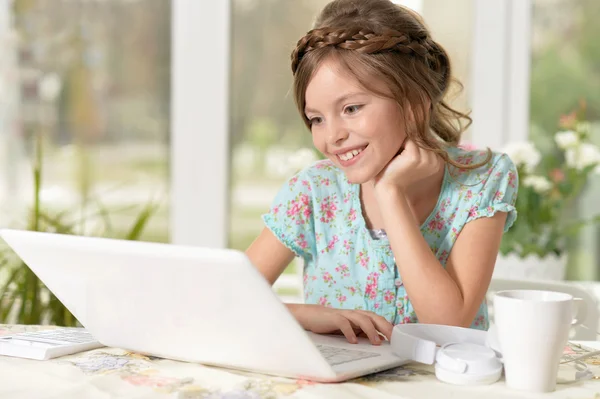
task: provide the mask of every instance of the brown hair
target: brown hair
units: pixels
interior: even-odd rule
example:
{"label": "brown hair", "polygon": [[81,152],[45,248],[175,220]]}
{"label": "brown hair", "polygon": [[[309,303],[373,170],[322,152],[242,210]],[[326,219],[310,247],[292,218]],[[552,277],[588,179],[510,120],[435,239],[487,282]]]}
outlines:
{"label": "brown hair", "polygon": [[[475,169],[489,162],[492,155],[489,149],[486,159],[481,163],[465,165],[450,159],[444,148],[448,146],[458,146],[461,135],[472,121],[468,114],[457,111],[448,105],[444,99],[452,82],[462,85],[451,77],[451,64],[447,53],[431,36],[418,14],[388,0],[336,0],[329,3],[318,16],[313,29],[300,39],[291,55],[295,100],[300,113],[309,129],[310,125],[304,113],[306,88],[319,65],[326,59],[334,58],[368,90],[378,95],[395,99],[402,110],[410,109],[414,116],[414,128],[406,129],[407,136],[422,148],[439,154],[447,163],[462,169]],[[369,83],[375,79],[383,80],[392,94],[382,92]],[[442,141],[438,140],[429,133],[431,128]]]}

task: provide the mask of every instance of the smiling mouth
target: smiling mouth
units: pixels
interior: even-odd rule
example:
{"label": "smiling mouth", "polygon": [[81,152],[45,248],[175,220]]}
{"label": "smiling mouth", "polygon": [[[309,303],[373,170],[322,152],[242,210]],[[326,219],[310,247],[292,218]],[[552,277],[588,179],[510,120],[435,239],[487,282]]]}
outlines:
{"label": "smiling mouth", "polygon": [[365,147],[352,150],[342,154],[337,154],[337,157],[342,161],[346,162],[351,160],[359,155],[366,147],[365,145]]}

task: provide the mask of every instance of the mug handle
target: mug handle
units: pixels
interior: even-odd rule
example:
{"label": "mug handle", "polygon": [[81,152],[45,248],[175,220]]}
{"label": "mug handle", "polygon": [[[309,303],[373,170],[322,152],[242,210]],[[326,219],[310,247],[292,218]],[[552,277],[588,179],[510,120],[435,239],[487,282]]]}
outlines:
{"label": "mug handle", "polygon": [[576,311],[575,316],[571,324],[572,326],[576,326],[581,324],[585,321],[587,314],[587,306],[584,300],[580,298],[573,298],[573,301],[576,305],[577,310]]}

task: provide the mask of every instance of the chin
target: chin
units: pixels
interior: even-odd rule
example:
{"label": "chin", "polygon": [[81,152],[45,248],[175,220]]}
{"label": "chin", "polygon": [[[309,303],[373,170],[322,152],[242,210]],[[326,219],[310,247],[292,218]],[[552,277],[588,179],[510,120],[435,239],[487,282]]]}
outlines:
{"label": "chin", "polygon": [[366,171],[362,170],[358,170],[356,171],[345,171],[346,178],[347,178],[350,183],[355,184],[363,184],[368,182],[373,179],[374,179],[375,175]]}

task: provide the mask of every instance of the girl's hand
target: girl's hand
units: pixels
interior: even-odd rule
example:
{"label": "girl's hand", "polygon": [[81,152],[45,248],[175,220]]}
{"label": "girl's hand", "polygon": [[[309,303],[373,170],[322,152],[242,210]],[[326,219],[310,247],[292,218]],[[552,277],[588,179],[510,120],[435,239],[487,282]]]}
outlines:
{"label": "girl's hand", "polygon": [[413,141],[407,139],[403,150],[391,160],[388,164],[375,178],[375,188],[388,187],[399,188],[404,193],[408,187],[439,172],[444,164],[440,156],[433,152],[422,149],[416,145]]}
{"label": "girl's hand", "polygon": [[318,305],[289,304],[288,308],[304,329],[314,333],[323,334],[339,333],[343,334],[350,343],[358,343],[357,335],[365,335],[373,345],[377,345],[381,344],[382,337],[377,332],[382,333],[388,341],[391,339],[393,325],[383,317],[371,312],[359,310],[350,310],[336,309]]}

